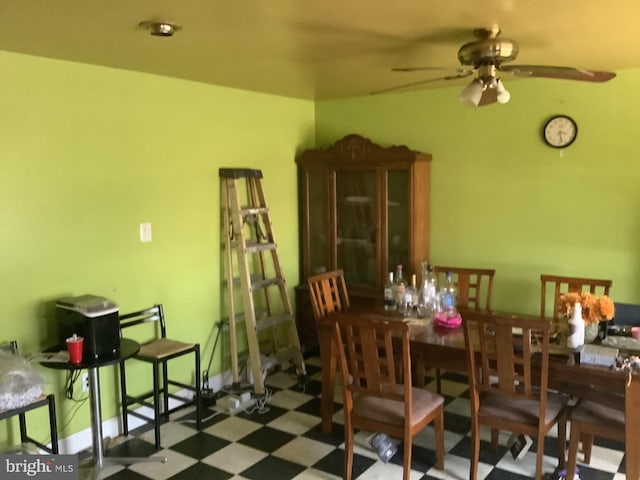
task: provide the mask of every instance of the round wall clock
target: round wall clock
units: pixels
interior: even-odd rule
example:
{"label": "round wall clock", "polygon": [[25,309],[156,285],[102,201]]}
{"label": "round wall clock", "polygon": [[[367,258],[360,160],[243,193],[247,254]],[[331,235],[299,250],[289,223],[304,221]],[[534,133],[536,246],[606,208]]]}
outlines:
{"label": "round wall clock", "polygon": [[554,148],[563,148],[572,144],[575,140],[577,136],[578,130],[576,122],[571,117],[564,115],[554,115],[545,124],[542,132],[544,141],[550,146]]}

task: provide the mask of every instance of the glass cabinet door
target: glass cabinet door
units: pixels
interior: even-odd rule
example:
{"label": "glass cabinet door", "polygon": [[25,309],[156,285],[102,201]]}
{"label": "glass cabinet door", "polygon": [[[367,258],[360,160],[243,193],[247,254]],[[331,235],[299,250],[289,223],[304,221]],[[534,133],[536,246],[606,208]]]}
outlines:
{"label": "glass cabinet door", "polygon": [[360,170],[358,171],[336,171],[336,251],[338,268],[343,268],[346,284],[356,284],[376,287],[378,274],[377,258],[378,244],[378,212],[376,188],[376,170]]}
{"label": "glass cabinet door", "polygon": [[331,236],[330,217],[329,213],[330,209],[327,176],[325,172],[317,172],[311,171],[306,174],[309,213],[308,218],[309,226],[308,237],[308,251],[309,271],[311,275],[319,274],[332,270],[331,259],[330,236]]}
{"label": "glass cabinet door", "polygon": [[409,237],[410,233],[409,222],[409,214],[410,210],[409,199],[409,174],[408,170],[389,170],[387,173],[387,189],[388,193],[387,204],[388,238],[388,267],[389,271],[396,272],[396,266],[400,264],[403,266],[405,281],[411,273],[419,273],[410,271],[411,267],[409,260]]}

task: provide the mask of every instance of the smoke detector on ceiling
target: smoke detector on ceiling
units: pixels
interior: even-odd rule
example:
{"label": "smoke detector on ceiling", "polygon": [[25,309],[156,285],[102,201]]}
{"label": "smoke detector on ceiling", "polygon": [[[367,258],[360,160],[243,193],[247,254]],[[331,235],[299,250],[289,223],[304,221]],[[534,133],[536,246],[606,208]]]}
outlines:
{"label": "smoke detector on ceiling", "polygon": [[139,23],[139,27],[150,31],[151,36],[169,37],[173,36],[175,32],[183,28],[179,25],[168,22],[160,21],[143,21]]}

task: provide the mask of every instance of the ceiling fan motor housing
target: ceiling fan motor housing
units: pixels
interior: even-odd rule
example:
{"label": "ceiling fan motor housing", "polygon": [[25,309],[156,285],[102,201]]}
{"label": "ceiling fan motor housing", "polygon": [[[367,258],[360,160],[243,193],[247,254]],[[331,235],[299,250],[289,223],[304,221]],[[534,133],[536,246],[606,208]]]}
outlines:
{"label": "ceiling fan motor housing", "polygon": [[502,38],[486,38],[464,44],[458,51],[458,59],[462,65],[471,65],[475,68],[489,64],[498,66],[502,63],[512,61],[517,57],[519,50],[517,43],[513,40]]}

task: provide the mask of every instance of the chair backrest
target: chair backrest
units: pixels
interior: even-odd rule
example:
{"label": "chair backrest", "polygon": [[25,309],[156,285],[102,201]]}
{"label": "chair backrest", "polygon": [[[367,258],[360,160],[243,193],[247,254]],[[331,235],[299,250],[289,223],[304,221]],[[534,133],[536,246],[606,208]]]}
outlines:
{"label": "chair backrest", "polygon": [[[538,400],[540,404],[540,419],[545,418],[548,379],[550,322],[541,320],[536,317],[523,317],[480,314],[466,315],[463,319],[466,353],[471,396],[471,405],[474,412],[478,411],[480,400],[485,393],[499,394],[507,397]],[[532,363],[534,352],[541,354],[535,356],[536,364]]]}
{"label": "chair backrest", "polygon": [[120,326],[121,330],[143,324],[154,324],[159,326],[159,332],[155,332],[157,337],[158,333],[162,338],[166,338],[166,326],[163,308],[162,304],[156,304],[151,307],[121,315],[119,316]]}
{"label": "chair backrest", "polygon": [[[540,276],[541,284],[541,316],[557,319],[560,296],[565,293],[574,292],[580,293],[585,292],[589,292],[595,295],[608,295],[612,284],[612,280],[600,279],[594,279],[543,274]],[[553,308],[549,311],[549,299],[553,300],[552,304]]]}
{"label": "chair backrest", "polygon": [[460,308],[479,311],[490,311],[495,271],[494,269],[465,268],[441,266],[435,266],[434,271],[438,278],[439,285],[443,284],[447,272],[451,272],[453,281],[457,289],[457,306]]}
{"label": "chair backrest", "polygon": [[[411,374],[409,332],[408,324],[398,321],[387,321],[347,315],[339,317],[334,326],[334,333],[339,352],[339,362],[342,380],[347,395],[346,399],[349,403],[352,395],[366,395],[405,402],[405,419],[411,419]],[[402,360],[402,377],[400,377],[396,364],[397,358]]]}
{"label": "chair backrest", "polygon": [[318,320],[325,317],[331,313],[344,311],[348,309],[350,305],[349,298],[342,269],[307,277],[307,280],[314,317]]}

